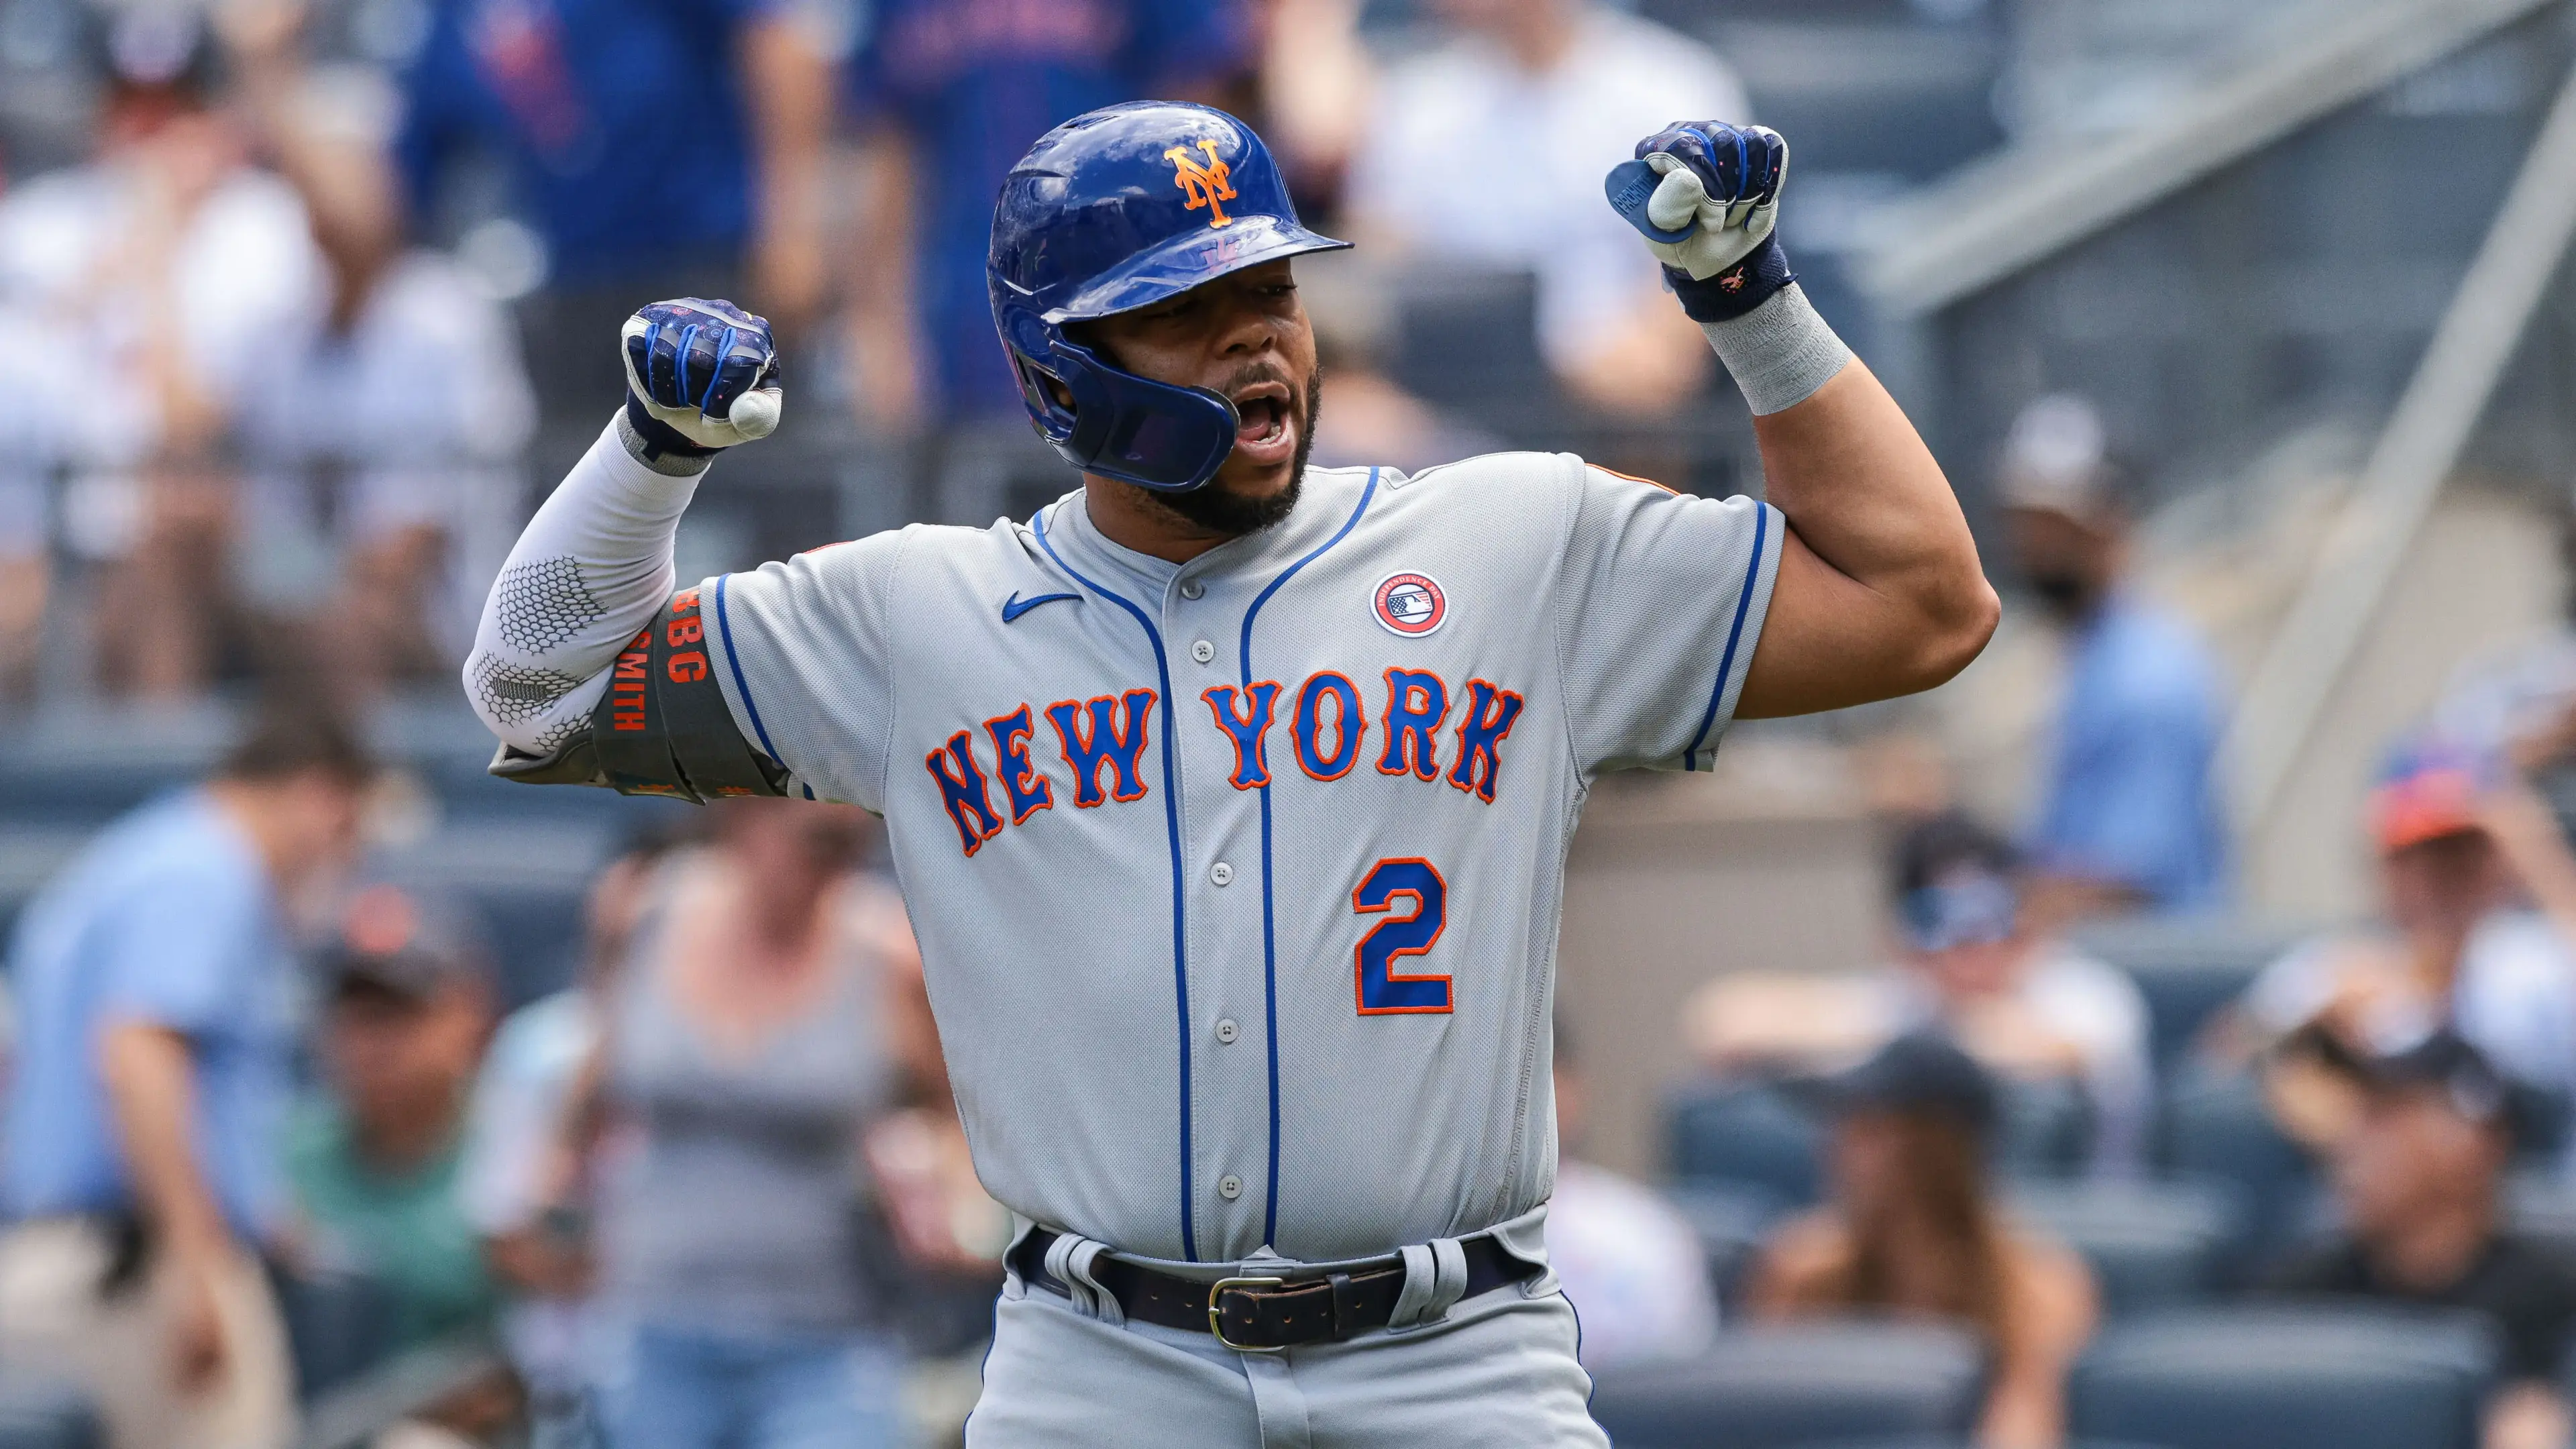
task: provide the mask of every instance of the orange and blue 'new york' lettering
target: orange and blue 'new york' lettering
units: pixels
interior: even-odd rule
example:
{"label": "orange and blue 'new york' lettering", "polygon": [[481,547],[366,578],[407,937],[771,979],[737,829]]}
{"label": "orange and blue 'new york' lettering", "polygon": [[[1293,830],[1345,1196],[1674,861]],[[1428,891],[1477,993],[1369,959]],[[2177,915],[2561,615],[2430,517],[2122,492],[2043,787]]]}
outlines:
{"label": "orange and blue 'new york' lettering", "polygon": [[1385,673],[1388,695],[1383,717],[1387,740],[1377,767],[1381,773],[1395,775],[1410,773],[1425,781],[1438,777],[1436,732],[1450,707],[1445,684],[1435,672],[1389,668]]}
{"label": "orange and blue 'new york' lettering", "polygon": [[1447,777],[1450,784],[1491,804],[1499,768],[1498,745],[1510,732],[1525,702],[1520,694],[1505,690],[1480,677],[1468,680],[1468,697],[1457,732],[1458,754]]}
{"label": "orange and blue 'new york' lettering", "polygon": [[[1348,677],[1328,670],[1309,677],[1299,691],[1291,728],[1300,770],[1318,781],[1338,780],[1349,773],[1363,748],[1367,724],[1358,690]],[[1328,752],[1320,747],[1325,721],[1324,700],[1335,702],[1331,720],[1334,747]]]}
{"label": "orange and blue 'new york' lettering", "polygon": [[997,760],[996,775],[1001,783],[1010,808],[1012,825],[1022,824],[1034,812],[1052,807],[1052,790],[1045,777],[1037,772],[1026,748],[1034,730],[1030,707],[1024,703],[1015,712],[984,721],[984,727],[993,742]]}
{"label": "orange and blue 'new york' lettering", "polygon": [[[1106,695],[1083,702],[1067,700],[1048,705],[1046,713],[1059,735],[1063,756],[1074,775],[1077,808],[1098,807],[1107,797],[1127,802],[1145,797],[1146,789],[1139,765],[1148,738],[1148,721],[1158,695],[1151,689],[1132,689],[1123,694],[1125,729],[1118,727],[1123,697]],[[1098,783],[1099,768],[1105,762],[1113,767],[1113,786],[1105,798]]]}
{"label": "orange and blue 'new york' lettering", "polygon": [[940,749],[933,749],[924,760],[940,791],[944,807],[958,830],[965,855],[970,856],[1002,828],[1002,822],[990,807],[987,782],[972,754],[972,733],[961,729]]}
{"label": "orange and blue 'new york' lettering", "polygon": [[[968,857],[1008,826],[1022,826],[1055,804],[1056,778],[1030,752],[1038,711],[1024,703],[979,724],[995,761],[989,775],[976,756],[977,729],[960,730],[925,756],[925,765]],[[1142,800],[1150,793],[1145,763],[1157,690],[1136,688],[1083,700],[1060,700],[1042,710],[1054,729],[1079,809]],[[1349,777],[1367,746],[1371,725],[1358,687],[1341,671],[1326,669],[1308,676],[1295,690],[1289,727],[1297,765],[1308,779],[1328,783]],[[1376,723],[1385,732],[1377,768],[1385,776],[1433,781],[1444,778],[1436,751],[1454,700],[1437,672],[1392,668],[1385,671],[1387,702]],[[1497,798],[1502,747],[1527,703],[1523,695],[1478,676],[1466,682],[1452,738],[1457,749],[1445,776],[1450,787],[1490,805]],[[1266,790],[1278,783],[1268,766],[1267,737],[1287,689],[1279,680],[1208,688],[1202,695],[1218,732],[1233,748],[1229,783],[1240,791]],[[1413,927],[1393,920],[1382,923],[1388,952],[1400,956]],[[640,690],[644,653],[630,648]],[[1394,977],[1394,997],[1410,1000],[1404,978]]]}
{"label": "orange and blue 'new york' lettering", "polygon": [[1243,696],[1248,709],[1239,709],[1238,692],[1232,685],[1211,688],[1202,693],[1220,727],[1235,746],[1236,764],[1230,783],[1238,790],[1262,789],[1270,783],[1266,752],[1266,732],[1271,723],[1276,699],[1282,687],[1278,681],[1260,681],[1247,686]]}

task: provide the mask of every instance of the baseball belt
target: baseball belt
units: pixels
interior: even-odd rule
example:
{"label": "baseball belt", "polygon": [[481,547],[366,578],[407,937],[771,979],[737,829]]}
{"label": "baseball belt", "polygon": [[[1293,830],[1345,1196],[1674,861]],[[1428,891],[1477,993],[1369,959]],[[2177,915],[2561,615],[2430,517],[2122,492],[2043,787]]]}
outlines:
{"label": "baseball belt", "polygon": [[[1272,1352],[1307,1344],[1339,1340],[1387,1326],[1402,1293],[1407,1273],[1399,1258],[1383,1269],[1315,1274],[1293,1278],[1273,1276],[1233,1277],[1210,1282],[1167,1273],[1103,1254],[1095,1260],[1090,1277],[1115,1298],[1127,1318],[1168,1328],[1210,1334],[1227,1347],[1243,1351]],[[1489,1233],[1460,1240],[1467,1281],[1460,1301],[1534,1277],[1540,1269],[1508,1254]],[[1062,1235],[1035,1227],[1014,1252],[1013,1265],[1024,1280],[1062,1297],[1074,1297],[1071,1287],[1045,1270],[1048,1249]]]}

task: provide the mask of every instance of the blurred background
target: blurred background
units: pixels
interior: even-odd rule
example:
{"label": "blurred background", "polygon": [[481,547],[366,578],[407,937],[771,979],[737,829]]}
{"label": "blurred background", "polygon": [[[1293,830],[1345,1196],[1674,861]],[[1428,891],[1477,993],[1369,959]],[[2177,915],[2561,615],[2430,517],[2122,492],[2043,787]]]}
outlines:
{"label": "blurred background", "polygon": [[[10,928],[0,1280],[0,1447],[953,1444],[971,1400],[1009,1219],[975,1189],[871,821],[505,785],[456,680],[478,604],[523,520],[617,405],[616,325],[656,297],[731,297],[778,324],[795,405],[783,432],[712,472],[680,534],[685,579],[905,523],[1023,517],[1075,483],[1026,425],[990,327],[981,269],[993,187],[1037,134],[1091,106],[1153,95],[1221,104],[1264,132],[1312,225],[1361,245],[1300,269],[1330,382],[1316,460],[1416,467],[1497,448],[1554,448],[1709,496],[1762,489],[1746,409],[1598,188],[1635,139],[1681,116],[1759,120],[1792,143],[1784,239],[1810,297],[1902,400],[1957,486],[2007,607],[1995,644],[1956,682],[1897,705],[1735,729],[1711,774],[1605,782],[1573,848],[1560,956],[1561,1181],[1550,1235],[1619,1444],[1756,1449],[1828,1444],[2330,1449],[2568,1446],[2576,1310],[2576,388],[2576,4],[2509,0],[0,0],[0,924]],[[192,1217],[155,1185],[193,1147],[208,1202]]]}

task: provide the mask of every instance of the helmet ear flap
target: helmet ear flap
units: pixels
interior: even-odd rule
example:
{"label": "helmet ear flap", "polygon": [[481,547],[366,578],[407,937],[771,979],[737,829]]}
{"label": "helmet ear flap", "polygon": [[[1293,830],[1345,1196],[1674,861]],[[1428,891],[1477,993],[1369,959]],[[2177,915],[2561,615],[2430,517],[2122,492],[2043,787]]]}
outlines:
{"label": "helmet ear flap", "polygon": [[[1079,468],[1157,491],[1190,491],[1208,482],[1231,452],[1240,417],[1229,400],[1211,391],[1156,382],[1118,369],[1037,316],[1016,311],[1008,323],[1009,357],[1034,423],[1060,455]],[[1069,408],[1056,397],[1048,382],[1059,384],[1072,400]]]}

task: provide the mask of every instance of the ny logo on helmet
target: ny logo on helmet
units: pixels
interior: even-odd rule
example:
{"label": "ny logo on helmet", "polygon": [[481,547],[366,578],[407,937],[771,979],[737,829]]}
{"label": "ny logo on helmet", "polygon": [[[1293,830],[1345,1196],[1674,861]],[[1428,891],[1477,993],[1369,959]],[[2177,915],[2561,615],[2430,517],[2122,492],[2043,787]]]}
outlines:
{"label": "ny logo on helmet", "polygon": [[1222,211],[1219,201],[1235,198],[1237,193],[1230,185],[1230,167],[1218,155],[1218,142],[1213,139],[1203,139],[1196,143],[1208,158],[1203,165],[1185,146],[1174,146],[1163,154],[1176,166],[1175,184],[1188,194],[1184,210],[1195,210],[1204,206],[1213,213],[1208,226],[1221,229],[1233,220]]}

